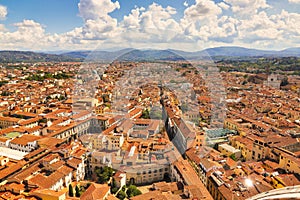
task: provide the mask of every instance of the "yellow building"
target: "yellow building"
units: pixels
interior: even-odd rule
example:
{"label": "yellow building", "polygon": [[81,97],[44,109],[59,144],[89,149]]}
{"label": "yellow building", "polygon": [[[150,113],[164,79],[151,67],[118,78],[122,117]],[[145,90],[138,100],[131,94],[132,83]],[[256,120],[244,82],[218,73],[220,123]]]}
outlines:
{"label": "yellow building", "polygon": [[279,168],[281,168],[287,171],[287,172],[294,173],[300,173],[300,159],[295,157],[294,156],[290,154],[285,152],[281,152],[280,154],[279,163]]}
{"label": "yellow building", "polygon": [[225,118],[224,124],[224,128],[230,129],[231,130],[235,130],[237,131],[239,127],[239,123],[236,121],[232,119],[228,118],[226,120]]}
{"label": "yellow building", "polygon": [[241,157],[241,151],[238,149],[237,149],[230,145],[226,144],[221,144],[218,146],[218,150],[222,153],[221,154],[230,157],[228,156],[234,155],[237,159]]}
{"label": "yellow building", "polygon": [[150,163],[152,164],[147,164],[131,166],[127,166],[122,169],[122,170],[126,172],[126,178],[128,183],[134,184],[138,184],[151,183],[155,182],[162,181],[165,177],[170,175],[170,168],[168,164],[164,164]]}
{"label": "yellow building", "polygon": [[237,149],[241,150],[242,157],[247,161],[252,160],[252,153],[253,145],[253,141],[248,138],[239,136],[238,136],[234,138],[233,138],[231,142],[232,146],[236,148]]}
{"label": "yellow building", "polygon": [[0,116],[0,128],[4,129],[12,126],[17,125],[20,120],[19,118],[10,117],[6,117]]}

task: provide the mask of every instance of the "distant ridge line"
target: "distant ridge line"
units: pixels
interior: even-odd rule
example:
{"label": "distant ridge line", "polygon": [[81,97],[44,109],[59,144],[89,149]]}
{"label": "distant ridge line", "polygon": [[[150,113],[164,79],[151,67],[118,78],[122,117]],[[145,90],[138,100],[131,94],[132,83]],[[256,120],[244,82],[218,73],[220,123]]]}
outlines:
{"label": "distant ridge line", "polygon": [[188,60],[195,60],[203,58],[222,59],[219,57],[228,57],[232,59],[236,58],[251,57],[300,57],[300,47],[290,48],[278,51],[274,50],[260,50],[241,47],[233,46],[221,47],[210,48],[200,51],[190,52],[172,49],[161,50],[151,49],[134,49],[130,48],[113,51],[96,50],[92,51],[91,50],[79,51],[72,51],[60,53],[54,53],[27,51],[0,51],[0,62],[15,62],[54,61],[60,62],[63,61],[111,61],[117,60],[124,61],[150,61],[161,60],[165,61]]}

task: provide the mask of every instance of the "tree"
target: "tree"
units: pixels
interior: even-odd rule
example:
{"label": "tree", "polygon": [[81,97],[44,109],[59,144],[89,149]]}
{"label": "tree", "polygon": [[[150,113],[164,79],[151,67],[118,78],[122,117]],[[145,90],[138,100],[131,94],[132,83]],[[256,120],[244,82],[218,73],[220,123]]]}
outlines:
{"label": "tree", "polygon": [[286,75],[281,81],[280,87],[281,86],[285,86],[289,84],[288,79],[288,78]]}
{"label": "tree", "polygon": [[112,177],[111,187],[114,187],[112,188],[116,187],[116,180],[113,178]]}
{"label": "tree", "polygon": [[146,110],[143,110],[141,118],[146,119],[150,119],[150,114],[148,109],[144,109]]}
{"label": "tree", "polygon": [[122,200],[126,198],[126,193],[125,192],[121,190],[122,191],[119,191],[118,195],[117,193],[117,198],[121,199]]}
{"label": "tree", "polygon": [[139,191],[135,185],[130,185],[127,190],[126,193],[128,197],[131,197],[136,196],[142,194],[140,190]]}
{"label": "tree", "polygon": [[103,167],[97,168],[96,167],[95,172],[98,178],[98,183],[102,184],[107,182],[113,174],[113,172],[114,172],[112,168],[105,166],[106,167],[101,168]]}
{"label": "tree", "polygon": [[75,196],[74,195],[73,189],[71,184],[69,184],[69,196],[71,197]]}
{"label": "tree", "polygon": [[76,185],[75,190],[75,195],[76,197],[80,197],[80,190],[78,186],[79,185]]}
{"label": "tree", "polygon": [[114,188],[111,188],[111,193],[114,194],[120,189],[116,187],[112,187]]}
{"label": "tree", "polygon": [[237,159],[235,155],[236,154],[231,154],[230,157],[232,160],[237,161]]}

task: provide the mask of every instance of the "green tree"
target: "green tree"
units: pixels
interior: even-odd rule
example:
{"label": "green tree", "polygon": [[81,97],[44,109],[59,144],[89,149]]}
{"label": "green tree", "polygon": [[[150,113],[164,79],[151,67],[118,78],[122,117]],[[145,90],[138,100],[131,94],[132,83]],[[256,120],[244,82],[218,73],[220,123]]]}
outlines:
{"label": "green tree", "polygon": [[231,154],[230,157],[232,159],[235,161],[237,161],[237,159],[235,155],[236,154]]}
{"label": "green tree", "polygon": [[139,191],[135,185],[130,185],[127,190],[126,193],[128,197],[131,197],[136,196],[142,194],[140,190]]}
{"label": "green tree", "polygon": [[78,186],[79,185],[76,185],[75,190],[75,195],[76,197],[80,197],[80,190]]}
{"label": "green tree", "polygon": [[146,110],[143,110],[141,118],[146,119],[150,119],[150,114],[148,109],[144,109]]}
{"label": "green tree", "polygon": [[10,94],[11,93],[7,91],[3,91],[1,95],[4,96],[9,96]]}
{"label": "green tree", "polygon": [[111,187],[116,187],[116,180],[113,178],[112,177]]}
{"label": "green tree", "polygon": [[106,167],[101,168],[103,167],[97,168],[96,167],[95,172],[98,178],[98,183],[102,184],[107,182],[113,174],[113,172],[114,172],[112,168],[105,166]]}
{"label": "green tree", "polygon": [[71,184],[69,184],[69,196],[71,197],[75,196],[74,195],[73,189]]}
{"label": "green tree", "polygon": [[285,86],[289,84],[288,79],[288,78],[286,75],[281,81],[280,87],[281,86]]}
{"label": "green tree", "polygon": [[116,194],[116,192],[120,189],[116,187],[113,188],[111,188],[111,192],[112,194]]}
{"label": "green tree", "polygon": [[119,191],[118,195],[117,193],[117,198],[121,199],[122,200],[126,198],[126,193],[125,192],[121,190],[122,191]]}

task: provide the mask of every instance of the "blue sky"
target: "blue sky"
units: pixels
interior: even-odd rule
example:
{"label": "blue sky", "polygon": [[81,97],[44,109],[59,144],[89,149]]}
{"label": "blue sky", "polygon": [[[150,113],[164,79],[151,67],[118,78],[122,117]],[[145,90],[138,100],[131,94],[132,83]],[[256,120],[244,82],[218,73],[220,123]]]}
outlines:
{"label": "blue sky", "polygon": [[154,1],[148,0],[53,0],[46,1],[36,0],[0,0],[0,50],[8,49],[17,50],[66,50],[104,48],[102,49],[133,47],[138,48],[174,48],[192,51],[217,46],[240,46],[263,49],[281,49],[289,47],[297,47],[300,41],[300,0],[165,0]]}

